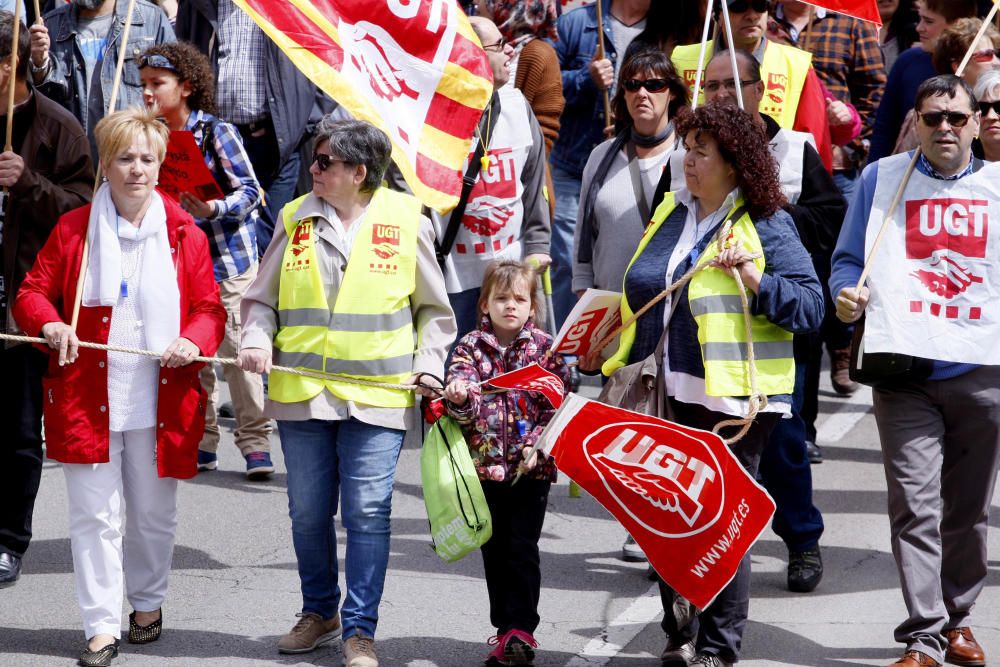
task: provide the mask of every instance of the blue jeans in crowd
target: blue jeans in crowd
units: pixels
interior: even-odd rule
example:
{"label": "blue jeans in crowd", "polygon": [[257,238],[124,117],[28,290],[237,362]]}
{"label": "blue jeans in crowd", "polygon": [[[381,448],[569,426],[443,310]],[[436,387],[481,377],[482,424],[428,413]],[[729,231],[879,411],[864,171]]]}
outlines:
{"label": "blue jeans in crowd", "polygon": [[791,417],[780,419],[771,432],[768,442],[761,455],[758,473],[765,488],[775,501],[776,509],[772,522],[772,529],[785,543],[790,552],[799,552],[816,548],[824,529],[823,517],[813,503],[811,468],[806,446],[806,425],[801,415],[805,390],[807,363],[798,359],[798,353],[795,364],[796,372]]}
{"label": "blue jeans in crowd", "polygon": [[[287,488],[293,537],[303,599],[302,612],[315,613],[325,619],[334,617],[340,607],[344,639],[357,634],[374,638],[389,556],[391,499],[395,470],[405,431],[365,424],[353,418],[345,421],[310,420],[306,421],[277,421],[287,470]],[[339,498],[342,508],[341,517],[347,536],[345,564],[346,593],[341,606],[335,524]]]}
{"label": "blue jeans in crowd", "polygon": [[550,246],[553,307],[557,329],[561,326],[575,305],[577,300],[572,288],[573,251],[574,237],[581,186],[580,178],[558,167],[551,166],[553,185],[555,192],[555,214],[553,219]]}
{"label": "blue jeans in crowd", "polygon": [[478,306],[481,290],[478,286],[464,291],[448,294],[449,302],[454,313],[457,327],[457,334],[456,343],[466,334],[478,327],[480,317]]}

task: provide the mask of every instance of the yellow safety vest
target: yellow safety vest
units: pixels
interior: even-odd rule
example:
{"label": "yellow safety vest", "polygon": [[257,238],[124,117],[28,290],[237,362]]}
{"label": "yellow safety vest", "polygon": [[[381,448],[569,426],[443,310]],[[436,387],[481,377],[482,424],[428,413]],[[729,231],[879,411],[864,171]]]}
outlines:
{"label": "yellow safety vest", "polygon": [[[274,340],[275,364],[391,383],[402,383],[411,376],[415,341],[410,299],[415,287],[418,231],[421,205],[417,198],[383,188],[376,191],[355,240],[334,306],[330,307],[317,261],[314,224],[311,218],[297,220],[295,216],[305,197],[293,201],[284,208],[283,223],[289,239],[284,252],[278,299],[278,332]],[[309,400],[326,389],[341,399],[378,407],[410,407],[413,403],[413,392],[272,372],[269,383],[269,398],[284,404]]]}
{"label": "yellow safety vest", "polygon": [[[697,325],[705,373],[706,395],[741,397],[751,395],[745,321],[737,284],[729,273],[717,268],[708,268],[695,273],[688,287],[688,303]],[[769,395],[793,393],[795,371],[792,342],[793,334],[772,323],[762,315],[751,315],[751,323],[759,392]],[[749,215],[744,214],[731,226],[732,241],[741,242],[751,254],[761,254],[754,262],[762,273],[765,267],[761,243]],[[641,255],[650,240],[676,207],[673,193],[668,193],[655,212],[628,267]],[[619,347],[614,356],[605,362],[601,371],[608,376],[627,363],[635,337],[635,322],[621,332]],[[717,244],[711,242],[697,260],[699,266],[706,264],[718,255]],[[621,303],[621,321],[627,321],[633,313],[624,294]],[[748,300],[754,295],[747,289]],[[740,198],[735,206],[743,206]]]}
{"label": "yellow safety vest", "polygon": [[[760,112],[770,116],[783,128],[793,128],[801,93],[811,66],[812,55],[806,51],[779,43],[768,41],[765,46],[764,59],[761,68],[765,91],[759,108]],[[698,67],[698,57],[701,48],[700,44],[677,46],[672,53],[671,58],[675,68],[688,84],[689,89],[693,89]],[[713,53],[713,42],[709,41],[706,47],[703,68],[706,67]],[[698,103],[704,103],[703,90]]]}

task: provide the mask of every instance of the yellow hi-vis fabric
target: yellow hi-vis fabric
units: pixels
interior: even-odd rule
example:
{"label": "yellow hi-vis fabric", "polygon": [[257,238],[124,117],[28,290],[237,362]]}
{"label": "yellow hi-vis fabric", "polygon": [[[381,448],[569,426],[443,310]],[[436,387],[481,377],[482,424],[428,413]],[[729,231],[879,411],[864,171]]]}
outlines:
{"label": "yellow hi-vis fabric", "polygon": [[[751,395],[746,327],[737,283],[729,273],[717,268],[699,270],[693,277],[688,287],[688,304],[697,324],[705,375],[706,395],[741,397]],[[794,363],[791,333],[772,323],[761,315],[751,315],[751,326],[757,372],[757,390],[768,395],[792,393],[794,386]],[[753,262],[762,273],[765,267],[761,243],[749,215],[744,213],[732,226],[726,244],[742,243],[751,254],[760,254]],[[676,206],[673,194],[668,193],[656,211],[630,263],[629,268]],[[628,362],[629,354],[635,339],[635,322],[621,332],[619,350],[602,366],[602,372],[608,376]],[[697,261],[698,267],[707,264],[718,255],[718,245],[710,242]],[[621,302],[621,321],[627,321],[633,313],[624,295]],[[743,205],[742,198],[736,201],[737,209]],[[752,300],[753,294],[747,289],[748,300]]]}
{"label": "yellow hi-vis fabric", "polygon": [[[376,191],[356,237],[337,298],[331,309],[318,265],[312,218],[296,220],[295,215],[305,196],[285,206],[283,221],[289,240],[284,253],[278,300],[278,332],[274,340],[275,364],[389,383],[403,383],[410,377],[415,346],[414,331],[409,299],[415,288],[417,241],[421,203],[411,196],[382,188]],[[413,403],[412,391],[360,385],[341,381],[316,379],[273,371],[269,383],[269,397],[281,403],[307,401],[326,389],[341,399],[378,407],[410,407]]]}
{"label": "yellow hi-vis fabric", "polygon": [[[801,94],[811,65],[812,55],[804,50],[774,42],[768,41],[765,47],[764,58],[761,68],[761,72],[765,88],[764,95],[758,111],[770,116],[784,129],[793,127]],[[670,56],[677,72],[683,77],[689,88],[693,90],[698,64],[698,57],[701,47],[701,43],[676,47]],[[706,46],[703,70],[713,55],[713,42],[709,41]],[[703,90],[699,100],[699,105],[704,102]]]}

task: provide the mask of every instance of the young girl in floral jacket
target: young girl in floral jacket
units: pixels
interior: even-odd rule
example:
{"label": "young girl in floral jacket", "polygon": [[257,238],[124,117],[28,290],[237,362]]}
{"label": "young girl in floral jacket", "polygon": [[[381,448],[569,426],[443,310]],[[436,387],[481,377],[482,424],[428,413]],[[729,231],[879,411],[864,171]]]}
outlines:
{"label": "young girl in floral jacket", "polygon": [[[505,261],[492,264],[485,273],[478,306],[481,316],[479,328],[465,335],[454,348],[448,372],[445,395],[448,412],[460,423],[492,515],[493,536],[482,548],[490,605],[490,621],[498,630],[488,643],[495,646],[485,662],[495,665],[531,665],[537,643],[532,634],[540,621],[537,609],[540,592],[540,565],[538,545],[550,486],[557,474],[551,460],[539,461],[537,454],[524,461],[523,452],[532,448],[555,411],[542,394],[515,390],[492,392],[480,383],[537,362],[569,384],[569,370],[559,354],[548,354],[554,338],[535,326],[535,272],[521,262]],[[517,484],[511,484],[520,468],[524,473]]]}

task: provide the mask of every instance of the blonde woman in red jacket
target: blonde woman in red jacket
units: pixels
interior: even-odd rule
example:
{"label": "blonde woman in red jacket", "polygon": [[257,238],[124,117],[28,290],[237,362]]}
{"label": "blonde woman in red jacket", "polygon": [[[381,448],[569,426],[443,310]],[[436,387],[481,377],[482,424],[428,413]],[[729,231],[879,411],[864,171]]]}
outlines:
{"label": "blonde woman in red jacket", "polygon": [[[23,283],[13,308],[16,320],[29,335],[43,335],[51,349],[49,367],[43,382],[48,457],[64,463],[76,586],[88,643],[79,660],[85,666],[109,665],[118,652],[123,594],[127,593],[132,608],[128,641],[141,644],[159,638],[176,524],[176,480],[196,475],[197,446],[204,430],[205,399],[194,356],[214,354],[222,338],[226,316],[220,302],[206,238],[186,212],[154,189],[165,153],[168,131],[151,111],[135,108],[106,116],[94,129],[105,179],[92,203],[62,216]],[[91,238],[77,331],[69,327],[87,231]],[[158,358],[78,348],[79,340],[152,350],[163,354]]]}

